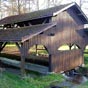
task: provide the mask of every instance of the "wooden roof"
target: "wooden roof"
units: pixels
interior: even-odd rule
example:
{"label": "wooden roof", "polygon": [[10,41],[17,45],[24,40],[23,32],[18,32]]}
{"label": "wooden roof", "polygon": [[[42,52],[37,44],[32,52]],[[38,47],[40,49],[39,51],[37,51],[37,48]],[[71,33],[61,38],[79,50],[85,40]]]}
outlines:
{"label": "wooden roof", "polygon": [[30,26],[31,27],[27,26],[29,27],[14,28],[12,30],[12,28],[4,30],[2,28],[0,31],[0,41],[3,42],[7,42],[11,41],[16,42],[21,42],[19,41],[23,42],[41,33],[42,32],[47,30],[51,28],[57,24],[55,23],[47,23],[49,24],[44,24],[40,25],[42,24],[38,25]]}
{"label": "wooden roof", "polygon": [[27,21],[35,19],[37,19],[45,17],[50,17],[54,16],[67,9],[74,6],[78,11],[79,12],[81,12],[82,13],[81,17],[86,20],[84,21],[88,21],[87,20],[86,16],[85,16],[79,7],[76,3],[69,3],[71,4],[67,4],[54,7],[46,9],[33,12],[23,14],[19,15],[12,16],[4,18],[1,20],[0,21],[0,25],[8,24],[19,23],[17,22]]}
{"label": "wooden roof", "polygon": [[43,10],[36,11],[28,13],[17,15],[7,17],[1,20],[0,19],[0,24],[7,24],[8,22],[8,24],[20,22],[29,20],[36,19],[44,17],[52,16],[54,11],[55,13],[56,11],[61,9],[69,5],[67,4],[68,5],[63,5],[51,8]]}

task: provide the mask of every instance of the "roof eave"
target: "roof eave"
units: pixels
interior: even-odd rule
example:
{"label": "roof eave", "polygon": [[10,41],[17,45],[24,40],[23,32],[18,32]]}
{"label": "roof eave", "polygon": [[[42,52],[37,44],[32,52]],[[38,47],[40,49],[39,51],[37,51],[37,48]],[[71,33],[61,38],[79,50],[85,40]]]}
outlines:
{"label": "roof eave", "polygon": [[45,28],[43,29],[45,30],[42,30],[30,36],[31,35],[29,35],[22,37],[22,42],[21,40],[22,43],[34,37],[35,36],[39,35],[40,33],[45,31],[55,26],[56,26],[57,23],[55,21],[54,23],[48,23],[51,24],[51,25]]}
{"label": "roof eave", "polygon": [[86,21],[85,24],[88,24],[88,18],[87,17],[81,9],[77,4],[77,3],[74,2],[74,3],[69,4],[69,5],[62,9],[54,13],[53,12],[53,16],[55,16],[64,11],[73,6],[76,6],[80,12],[81,12],[83,16]]}
{"label": "roof eave", "polygon": [[88,24],[88,18],[87,17],[81,9],[77,4],[76,2],[75,5],[81,13],[85,19],[86,20],[85,24]]}
{"label": "roof eave", "polygon": [[74,5],[75,5],[75,3],[71,3],[71,4],[60,10],[52,14],[54,15],[52,16],[56,16],[58,14],[71,7]]}

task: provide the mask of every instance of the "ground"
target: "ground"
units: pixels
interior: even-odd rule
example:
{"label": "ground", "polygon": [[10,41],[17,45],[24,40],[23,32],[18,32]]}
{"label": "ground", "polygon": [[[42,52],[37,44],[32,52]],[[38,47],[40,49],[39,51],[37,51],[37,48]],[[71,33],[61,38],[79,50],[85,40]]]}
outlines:
{"label": "ground", "polygon": [[12,73],[4,72],[0,78],[0,88],[47,88],[49,85],[50,84],[55,81],[56,81],[60,82],[64,80],[63,76],[59,74],[54,74],[46,76],[41,76],[37,74],[37,75],[34,76],[36,77],[30,77],[30,76],[26,78],[25,76],[25,78],[21,80],[19,76],[11,74]]}
{"label": "ground", "polygon": [[[53,82],[59,81],[57,82],[60,83],[64,81],[65,79],[61,74],[57,74],[45,75],[47,76],[43,75],[33,72],[30,71],[28,76],[23,79],[20,78],[20,76],[9,72],[5,71],[5,69],[1,71],[0,69],[1,72],[0,73],[0,88],[49,88],[49,87],[52,83]],[[88,81],[85,83],[81,84],[74,88],[88,88]],[[86,63],[85,67],[88,68],[88,54],[84,54],[85,60],[85,65]],[[11,49],[9,52],[13,53],[12,52]],[[83,71],[82,70],[84,69],[81,69],[82,73]],[[19,51],[15,52],[15,53],[19,53],[17,52]],[[7,49],[6,52],[8,52]]]}
{"label": "ground", "polygon": [[[23,79],[21,80],[20,76],[16,74],[11,73],[6,71],[2,71],[4,72],[1,72],[0,77],[0,88],[43,88],[48,87],[51,83],[55,81],[61,82],[65,79],[64,78],[61,74],[57,74],[45,75],[47,76],[43,75],[42,75],[38,73],[33,72],[29,72],[29,75]],[[16,46],[12,45],[7,45],[2,52],[2,53],[13,54],[15,54],[19,56],[20,53],[19,52]],[[34,52],[34,48],[33,46],[31,51]],[[46,53],[45,50],[44,52]],[[6,54],[3,55],[6,55],[8,57]]]}

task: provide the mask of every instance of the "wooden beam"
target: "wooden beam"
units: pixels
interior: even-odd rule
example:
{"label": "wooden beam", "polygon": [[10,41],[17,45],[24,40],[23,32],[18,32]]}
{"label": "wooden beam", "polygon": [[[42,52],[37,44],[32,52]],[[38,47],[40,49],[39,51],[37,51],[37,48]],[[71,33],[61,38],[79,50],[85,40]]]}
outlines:
{"label": "wooden beam", "polygon": [[[25,63],[25,69],[34,71],[44,74],[48,74],[49,72],[49,68],[45,66],[35,64],[29,63]],[[2,63],[6,64],[17,67],[20,67],[21,62],[19,61],[13,60],[6,58],[1,57],[0,59],[2,62]]]}
{"label": "wooden beam", "polygon": [[21,43],[20,45],[17,41],[16,44],[16,45],[20,51],[21,53],[21,45],[20,47]]}
{"label": "wooden beam", "polygon": [[55,26],[56,26],[57,23],[49,23],[51,24],[47,26],[41,30],[40,30],[37,32],[36,33],[32,33],[32,35],[28,35],[24,37],[22,37],[22,42],[21,40],[22,43],[26,41],[27,40],[28,40],[37,35]]}
{"label": "wooden beam", "polygon": [[3,42],[0,42],[0,48],[2,46]]}
{"label": "wooden beam", "polygon": [[70,51],[71,50],[72,44],[70,42],[69,47]]}
{"label": "wooden beam", "polygon": [[22,40],[18,39],[20,40],[13,39],[15,40],[10,39],[12,40],[6,39],[1,39],[0,42],[11,42],[9,41],[14,42],[20,42]]}
{"label": "wooden beam", "polygon": [[7,42],[5,42],[5,44],[4,42],[0,48],[0,53],[2,51],[5,46],[6,46]]}
{"label": "wooden beam", "polygon": [[52,72],[52,64],[51,59],[51,55],[49,55],[49,72]]}
{"label": "wooden beam", "polygon": [[45,49],[48,53],[49,55],[49,52],[47,48],[46,47],[45,45],[44,47]]}
{"label": "wooden beam", "polygon": [[22,42],[21,44],[21,49],[20,47],[21,53],[21,75],[23,78],[26,74],[25,69],[25,60],[24,51],[24,47]]}
{"label": "wooden beam", "polygon": [[26,74],[25,69],[25,58],[22,54],[21,57],[21,75],[23,78]]}
{"label": "wooden beam", "polygon": [[25,59],[24,52],[24,48],[23,43],[20,43],[20,45],[17,41],[16,44],[16,45],[20,51],[21,55],[21,62],[20,66],[21,70],[21,76],[24,77],[26,75],[25,70]]}
{"label": "wooden beam", "polygon": [[45,24],[47,20],[48,19],[45,19],[42,24]]}
{"label": "wooden beam", "polygon": [[35,47],[36,51],[36,57],[38,55],[38,51],[37,47],[38,45],[36,43]]}

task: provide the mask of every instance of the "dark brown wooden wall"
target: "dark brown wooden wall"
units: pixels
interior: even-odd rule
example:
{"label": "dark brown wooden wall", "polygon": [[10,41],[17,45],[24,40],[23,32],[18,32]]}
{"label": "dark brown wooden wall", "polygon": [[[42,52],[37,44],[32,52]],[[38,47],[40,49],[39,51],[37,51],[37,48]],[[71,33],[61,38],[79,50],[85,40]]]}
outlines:
{"label": "dark brown wooden wall", "polygon": [[[55,48],[52,50],[51,50],[53,53],[51,60],[52,70],[55,72],[61,71],[62,70],[60,69],[64,69],[62,71],[65,71],[71,69],[72,69],[83,64],[84,63],[83,56],[83,50],[86,43],[84,37],[83,24],[79,18],[77,16],[72,10],[68,9],[68,11],[65,11],[59,14],[56,18],[54,16],[53,21],[56,21],[57,19],[58,24],[56,28],[56,31],[55,38],[53,38],[53,45],[55,45]],[[73,50],[75,51],[70,50],[69,52],[65,51],[63,52],[65,53],[62,52],[56,55],[55,55],[57,52],[57,48],[61,46],[62,45],[64,44],[69,44],[67,45],[73,44],[77,44],[80,48],[80,50]],[[62,65],[60,64],[61,62],[62,64]]]}
{"label": "dark brown wooden wall", "polygon": [[[83,26],[82,22],[78,19],[74,13],[71,13],[73,12],[69,10],[68,12],[72,14],[68,14],[67,12],[63,12],[58,15],[54,20],[56,19],[58,22],[57,28],[55,28],[59,30],[56,30],[56,38],[53,40],[55,41],[57,37],[58,39],[58,41],[54,42],[57,43],[58,42],[59,45],[57,47],[63,44],[75,43],[79,45],[80,47],[82,43],[82,46],[84,42],[85,43],[83,38]],[[75,21],[73,17],[73,16],[75,15]],[[82,30],[82,33],[79,32],[81,32]]]}
{"label": "dark brown wooden wall", "polygon": [[60,72],[67,71],[71,69],[73,69],[81,65],[82,65],[83,61],[83,57],[82,52],[81,50],[73,50],[69,51],[65,51],[59,52],[59,53],[55,55],[55,54],[50,57],[52,57],[51,66],[51,70],[53,70],[53,72]]}
{"label": "dark brown wooden wall", "polygon": [[[77,16],[72,10],[68,9],[68,10],[63,12],[52,18],[52,22],[57,22],[57,26],[53,27],[52,29],[48,30],[42,34],[38,35],[37,36],[32,38],[24,43],[25,53],[26,56],[29,48],[30,50],[30,47],[36,44],[38,44],[46,46],[46,48],[47,48],[51,58],[48,60],[50,60],[49,64],[50,62],[50,71],[57,72],[59,72],[69,70],[81,65],[84,63],[83,56],[83,50],[86,44],[85,39],[86,37],[83,30],[83,24],[79,18]],[[64,44],[68,44],[68,45],[72,44],[76,44],[81,48],[77,50],[63,51],[58,51],[58,48],[62,45]],[[55,35],[52,35],[53,34]]]}

